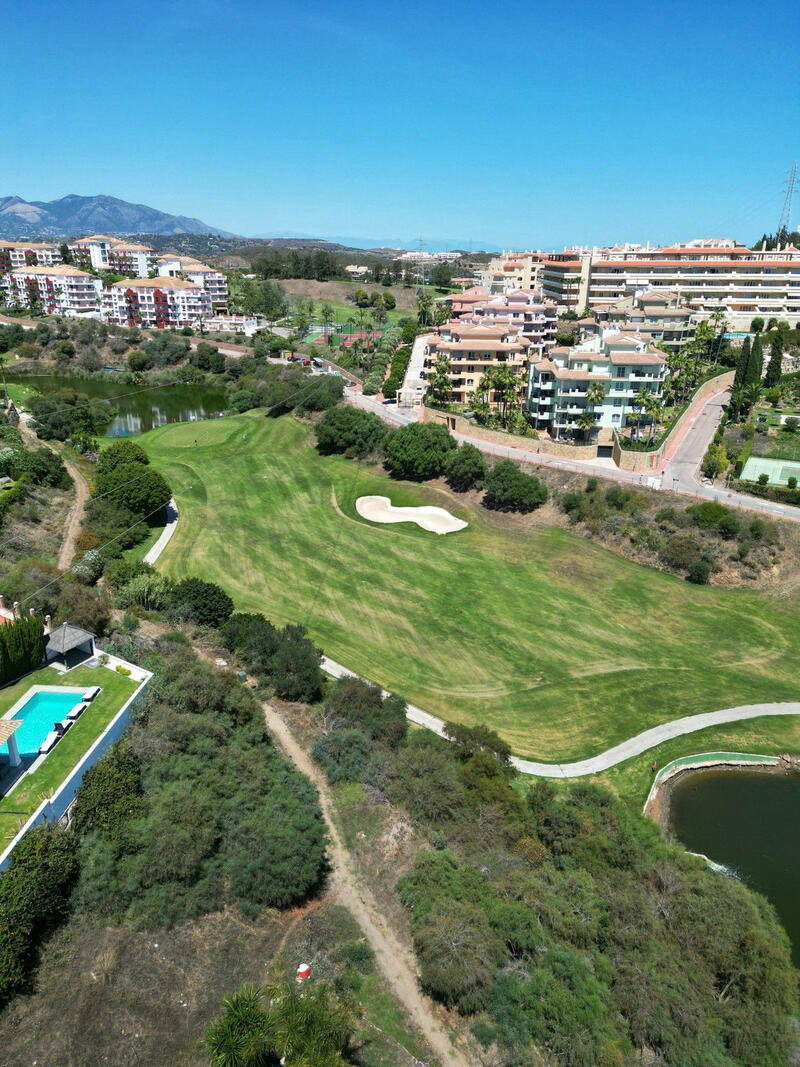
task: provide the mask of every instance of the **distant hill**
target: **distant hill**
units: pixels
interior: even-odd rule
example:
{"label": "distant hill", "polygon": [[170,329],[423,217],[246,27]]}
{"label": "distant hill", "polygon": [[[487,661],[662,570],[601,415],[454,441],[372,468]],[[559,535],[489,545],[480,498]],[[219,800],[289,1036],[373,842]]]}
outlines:
{"label": "distant hill", "polygon": [[146,233],[168,236],[184,234],[208,234],[223,237],[233,236],[198,219],[166,213],[142,204],[133,204],[108,195],[89,196],[70,195],[50,202],[33,201],[29,202],[17,196],[0,197],[0,236],[8,239],[41,238],[48,239],[99,233],[132,235]]}

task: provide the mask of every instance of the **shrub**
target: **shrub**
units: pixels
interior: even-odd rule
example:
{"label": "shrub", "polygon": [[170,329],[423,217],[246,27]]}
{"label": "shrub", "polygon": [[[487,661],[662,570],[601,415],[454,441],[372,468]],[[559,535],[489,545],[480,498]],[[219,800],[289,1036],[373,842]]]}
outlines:
{"label": "shrub", "polygon": [[312,756],[323,766],[330,785],[341,781],[362,781],[369,763],[370,747],[368,738],[358,730],[352,729],[341,731],[333,731],[320,738],[313,747]]}
{"label": "shrub", "polygon": [[389,433],[385,440],[386,467],[394,476],[419,481],[440,476],[444,472],[446,460],[449,453],[457,448],[457,443],[446,427],[440,424],[428,423],[412,423]]}
{"label": "shrub", "polygon": [[478,448],[470,444],[465,444],[447,454],[445,462],[445,474],[447,481],[451,488],[458,492],[465,492],[473,488],[481,488],[487,473],[487,468],[483,456]]}
{"label": "shrub", "polygon": [[327,411],[318,422],[315,428],[318,450],[323,454],[342,453],[347,452],[354,455],[365,456],[379,448],[386,435],[386,427],[382,420],[373,413],[346,405],[341,405]]}
{"label": "shrub", "polygon": [[535,476],[525,474],[510,460],[501,460],[492,467],[486,478],[486,492],[483,499],[483,505],[491,510],[529,512],[541,506],[548,498],[547,488]]}
{"label": "shrub", "polygon": [[101,554],[97,549],[93,549],[86,552],[81,558],[72,564],[71,570],[74,575],[89,585],[94,585],[100,577],[103,571],[103,559]]}
{"label": "shrub", "polygon": [[70,892],[78,870],[75,836],[71,832],[45,825],[30,830],[14,850],[10,867],[0,878],[0,1003],[4,1003],[14,994],[28,989],[39,946],[43,940],[68,914]]}
{"label": "shrub", "polygon": [[127,824],[145,812],[139,760],[115,746],[107,756],[87,771],[79,788],[71,814],[71,826],[80,835],[96,832],[114,841],[122,841]]}
{"label": "shrub", "polygon": [[40,666],[44,657],[44,648],[43,623],[41,618],[28,616],[18,620],[9,625],[0,627],[0,684],[4,684]]}
{"label": "shrub", "polygon": [[[171,600],[173,585],[171,580],[149,568],[147,572],[137,573],[119,590],[117,597],[117,605],[124,608],[136,606],[149,610],[163,610]],[[128,570],[120,570],[120,574],[123,578]]]}
{"label": "shrub", "polygon": [[723,516],[718,525],[719,532],[725,539],[731,539],[737,536],[741,528],[741,523],[737,515],[730,511],[727,515]]}
{"label": "shrub", "polygon": [[598,479],[595,477],[591,477],[587,479],[585,488],[585,492],[589,493],[593,493],[597,491],[598,487]]}
{"label": "shrub", "polygon": [[121,675],[128,677],[131,675],[130,669],[125,667],[121,665],[117,665],[114,670]]}
{"label": "shrub", "polygon": [[694,584],[708,584],[711,571],[711,565],[709,561],[705,559],[699,559],[690,564],[687,573],[687,580]]}
{"label": "shrub", "polygon": [[685,570],[700,558],[701,548],[695,539],[687,536],[674,536],[666,539],[659,551],[659,557],[665,564],[676,569]]}
{"label": "shrub", "polygon": [[381,688],[360,679],[345,677],[337,681],[331,689],[324,706],[325,723],[330,728],[354,727],[372,739],[393,748],[403,740],[407,732],[406,704],[402,699],[394,695],[383,696]]}
{"label": "shrub", "polygon": [[766,530],[766,524],[764,520],[760,518],[751,519],[748,527],[751,537],[755,540],[759,540],[764,537]]}
{"label": "shrub", "polygon": [[149,463],[149,457],[146,451],[136,442],[129,440],[120,440],[114,442],[101,452],[96,467],[97,474],[105,474],[111,472],[121,465],[138,464],[146,467]]}
{"label": "shrub", "polygon": [[97,497],[110,497],[115,505],[126,508],[136,516],[150,516],[168,503],[171,497],[171,489],[160,473],[137,462],[123,462],[108,472],[97,474],[94,491]]}
{"label": "shrub", "polygon": [[167,606],[172,614],[179,619],[191,621],[205,626],[216,627],[220,626],[230,618],[234,607],[232,599],[216,584],[197,578],[187,578],[177,583],[169,593]]}
{"label": "shrub", "polygon": [[306,630],[304,626],[288,624],[280,633],[278,648],[268,664],[272,684],[279,696],[287,700],[313,703],[321,696],[323,679],[320,665],[322,653],[306,635]]}
{"label": "shrub", "polygon": [[782,429],[788,433],[794,434],[798,431],[798,427],[800,424],[800,420],[794,416],[790,416],[785,419]]}
{"label": "shrub", "polygon": [[788,477],[787,482],[787,488],[791,490],[796,489],[798,484],[798,480],[796,476],[793,475]]}
{"label": "shrub", "polygon": [[383,384],[384,374],[382,371],[372,371],[365,377],[363,387],[363,394],[368,396],[375,395],[380,392]]}
{"label": "shrub", "polygon": [[766,486],[769,482],[769,477],[767,473],[761,473],[758,477],[758,485]]}
{"label": "shrub", "polygon": [[243,388],[232,393],[230,397],[230,406],[232,410],[240,414],[258,407],[261,405],[263,399],[261,394],[256,389],[248,388]]}

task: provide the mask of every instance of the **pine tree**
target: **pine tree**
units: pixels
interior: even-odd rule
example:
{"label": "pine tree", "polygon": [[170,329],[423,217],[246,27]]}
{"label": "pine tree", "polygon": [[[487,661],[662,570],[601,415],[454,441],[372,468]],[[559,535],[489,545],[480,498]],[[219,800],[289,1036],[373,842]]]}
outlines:
{"label": "pine tree", "polygon": [[783,350],[783,345],[782,334],[777,330],[771,339],[770,354],[770,358],[767,369],[765,383],[768,388],[775,386],[780,381]]}
{"label": "pine tree", "polygon": [[736,369],[733,388],[743,387],[747,382],[747,376],[751,353],[751,343],[748,335],[743,343]]}
{"label": "pine tree", "polygon": [[747,376],[744,384],[747,385],[751,384],[760,387],[762,383],[763,359],[763,349],[760,335],[757,335],[752,347],[750,358],[747,368]]}

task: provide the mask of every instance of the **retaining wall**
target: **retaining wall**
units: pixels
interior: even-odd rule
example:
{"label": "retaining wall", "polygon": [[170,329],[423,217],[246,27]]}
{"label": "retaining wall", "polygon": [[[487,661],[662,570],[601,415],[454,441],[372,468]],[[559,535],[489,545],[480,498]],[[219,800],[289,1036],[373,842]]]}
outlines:
{"label": "retaining wall", "polygon": [[698,403],[732,385],[735,372],[731,371],[710,379],[701,385],[693,395],[690,402],[658,449],[647,452],[640,452],[622,449],[619,440],[618,434],[614,431],[614,443],[613,460],[620,469],[636,473],[644,473],[661,467],[672,445],[682,433],[695,414]]}
{"label": "retaining wall", "polygon": [[13,851],[29,830],[45,821],[55,823],[64,815],[74,800],[86,772],[97,763],[122,735],[132,719],[140,696],[153,674],[110,655],[108,667],[113,670],[117,665],[122,665],[131,671],[131,676],[141,682],[135,691],[50,797],[44,799],[36,810],[29,818],[0,856],[0,873],[9,866]]}
{"label": "retaining wall", "polygon": [[440,422],[453,432],[474,438],[504,445],[508,447],[518,447],[530,451],[578,461],[594,460],[597,456],[597,444],[572,445],[543,438],[539,439],[495,431],[478,426],[460,415],[431,408],[421,405],[420,410],[420,422]]}

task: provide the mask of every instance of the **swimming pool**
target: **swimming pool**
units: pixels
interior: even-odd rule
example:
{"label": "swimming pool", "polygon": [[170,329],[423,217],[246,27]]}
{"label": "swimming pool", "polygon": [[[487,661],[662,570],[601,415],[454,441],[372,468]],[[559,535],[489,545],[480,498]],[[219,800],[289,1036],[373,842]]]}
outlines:
{"label": "swimming pool", "polygon": [[[20,755],[24,758],[36,756],[47,735],[54,727],[54,723],[62,721],[68,713],[81,699],[83,690],[71,687],[49,688],[37,687],[34,691],[27,694],[3,717],[23,721],[14,735]],[[8,761],[8,745],[5,743],[0,746],[0,760]]]}

